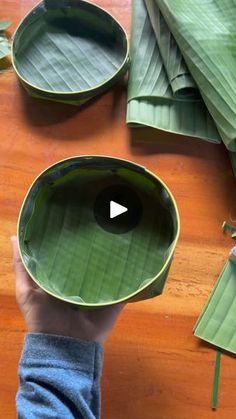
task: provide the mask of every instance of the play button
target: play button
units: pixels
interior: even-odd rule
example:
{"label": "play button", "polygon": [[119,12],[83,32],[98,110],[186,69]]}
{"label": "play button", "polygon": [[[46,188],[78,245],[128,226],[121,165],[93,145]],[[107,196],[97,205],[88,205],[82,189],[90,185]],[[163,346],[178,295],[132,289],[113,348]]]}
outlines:
{"label": "play button", "polygon": [[140,221],[142,214],[142,206],[141,201],[136,191],[124,184],[118,184],[104,188],[98,195],[94,204],[94,216],[98,224],[105,230],[111,233],[118,234],[126,233],[135,227]]}
{"label": "play button", "polygon": [[110,217],[111,219],[116,217],[128,211],[128,208],[124,207],[124,206],[117,203],[118,202],[111,201],[110,204]]}

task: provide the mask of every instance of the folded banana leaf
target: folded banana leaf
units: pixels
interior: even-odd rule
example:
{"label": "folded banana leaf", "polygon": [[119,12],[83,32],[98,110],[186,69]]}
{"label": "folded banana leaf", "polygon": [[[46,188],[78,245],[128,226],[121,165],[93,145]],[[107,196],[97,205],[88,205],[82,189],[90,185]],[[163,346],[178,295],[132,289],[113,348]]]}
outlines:
{"label": "folded banana leaf", "polygon": [[[174,250],[179,234],[179,220],[178,211],[173,196],[161,180],[144,168],[133,163],[113,158],[93,156],[83,156],[65,160],[54,165],[45,171],[35,180],[24,201],[19,218],[18,227],[19,246],[23,262],[32,279],[47,292],[60,299],[84,306],[100,306],[126,300],[133,301],[151,297],[161,294],[171,263]],[[117,234],[107,231],[96,221],[97,217],[94,204],[98,196],[106,187],[124,185],[134,190],[140,200],[142,208],[142,215],[137,225],[127,232]]]}
{"label": "folded banana leaf", "polygon": [[196,85],[186,65],[182,55],[175,40],[170,31],[155,1],[156,0],[145,0],[145,3],[152,26],[160,52],[164,67],[174,95],[194,96],[199,97],[199,93]]}
{"label": "folded banana leaf", "polygon": [[236,98],[235,94],[236,88],[236,75],[235,71],[236,61],[236,34],[235,30],[236,16],[236,5],[235,0],[155,0],[182,53],[189,70],[197,85],[208,109],[214,120],[220,134],[227,148],[232,151],[236,151]]}
{"label": "folded banana leaf", "polygon": [[0,21],[0,59],[4,58],[10,54],[11,53],[11,49],[9,41],[5,33],[5,31],[11,24],[11,22],[9,21]]}
{"label": "folded banana leaf", "polygon": [[221,142],[220,136],[212,119],[187,68],[179,49],[154,0],[138,0],[133,2],[131,53],[131,65],[129,78],[128,95],[127,122],[130,126],[146,125],[175,133],[198,137],[217,143]]}
{"label": "folded banana leaf", "polygon": [[73,104],[81,104],[106,90],[124,76],[128,66],[128,42],[126,33],[119,23],[109,14],[99,7],[86,1],[72,0],[46,0],[37,5],[22,21],[15,32],[13,42],[13,66],[22,83],[30,95],[34,97]]}
{"label": "folded banana leaf", "polygon": [[194,335],[218,347],[233,353],[236,354],[236,274],[236,264],[235,260],[229,260],[226,264],[213,290],[209,299],[194,328]]}

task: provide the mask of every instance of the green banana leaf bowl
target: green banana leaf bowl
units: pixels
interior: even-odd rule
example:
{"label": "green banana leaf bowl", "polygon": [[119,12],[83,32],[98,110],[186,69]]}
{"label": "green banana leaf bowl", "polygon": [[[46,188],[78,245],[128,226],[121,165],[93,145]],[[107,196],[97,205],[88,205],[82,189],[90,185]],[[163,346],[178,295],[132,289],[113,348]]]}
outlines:
{"label": "green banana leaf bowl", "polygon": [[[93,307],[109,305],[125,301],[131,302],[153,297],[162,293],[179,235],[179,216],[175,201],[170,191],[158,177],[143,167],[129,161],[106,156],[78,156],[61,161],[49,167],[36,178],[26,196],[21,209],[18,222],[18,242],[22,261],[31,278],[43,289],[50,294],[62,300],[82,306]],[[116,217],[116,232],[106,228],[112,220],[104,215],[104,227],[98,216],[96,205],[107,190],[117,191],[117,187],[129,191],[129,196],[134,195],[133,210],[138,217],[134,224],[124,231],[122,222],[124,213]],[[121,193],[115,192],[115,199],[124,204]],[[135,212],[138,207],[140,212]]]}
{"label": "green banana leaf bowl", "polygon": [[62,102],[70,103],[78,105],[83,103],[106,90],[120,79],[127,70],[129,61],[127,36],[123,28],[111,15],[101,8],[87,1],[75,0],[44,0],[31,10],[29,14],[21,21],[14,35],[12,49],[12,59],[14,68],[19,78],[31,96]]}

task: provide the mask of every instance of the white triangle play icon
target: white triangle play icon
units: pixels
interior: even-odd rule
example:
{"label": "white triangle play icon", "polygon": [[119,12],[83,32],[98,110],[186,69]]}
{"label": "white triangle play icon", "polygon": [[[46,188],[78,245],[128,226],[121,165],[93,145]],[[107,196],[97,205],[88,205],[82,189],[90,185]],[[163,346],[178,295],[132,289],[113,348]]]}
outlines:
{"label": "white triangle play icon", "polygon": [[128,208],[125,207],[121,205],[114,201],[110,201],[110,217],[111,219],[116,217],[128,211]]}

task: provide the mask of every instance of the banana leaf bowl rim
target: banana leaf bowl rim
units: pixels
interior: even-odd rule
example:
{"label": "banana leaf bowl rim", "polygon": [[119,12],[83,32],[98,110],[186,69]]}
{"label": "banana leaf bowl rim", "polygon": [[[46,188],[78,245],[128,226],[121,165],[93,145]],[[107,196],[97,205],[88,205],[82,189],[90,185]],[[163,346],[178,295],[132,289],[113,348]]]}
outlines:
{"label": "banana leaf bowl rim", "polygon": [[[125,159],[108,155],[99,155],[76,155],[57,161],[41,171],[31,184],[26,193],[22,204],[20,210],[17,223],[17,242],[20,255],[24,267],[32,280],[42,289],[48,294],[62,301],[70,303],[77,306],[82,306],[85,308],[96,308],[108,306],[131,301],[135,297],[159,279],[168,267],[175,251],[176,245],[178,241],[180,233],[180,217],[176,201],[171,191],[162,179],[154,173],[143,166],[130,160]],[[30,194],[31,190],[41,176],[45,174],[50,169],[65,162],[72,160],[84,158],[85,159],[98,158],[109,159],[118,162],[124,162],[133,166],[144,169],[144,176],[146,173],[160,183],[161,185],[169,195],[173,206],[176,218],[176,231],[175,236],[171,245],[171,250],[162,267],[157,274],[141,287],[124,297],[117,300],[99,303],[89,303],[73,301],[68,297],[63,297],[58,295],[54,292],[44,287],[30,271],[26,264],[21,250],[20,241],[20,228],[21,218],[25,204]],[[131,166],[129,170],[133,170]]]}
{"label": "banana leaf bowl rim", "polygon": [[75,96],[81,96],[89,94],[95,93],[117,78],[119,79],[119,75],[121,72],[120,79],[123,74],[122,69],[125,73],[127,70],[129,62],[130,44],[127,32],[121,24],[113,15],[103,8],[92,2],[87,0],[81,0],[82,2],[99,10],[110,17],[117,25],[120,29],[126,44],[126,51],[125,56],[121,64],[115,72],[108,78],[99,83],[94,86],[87,89],[70,91],[62,90],[64,91],[50,90],[46,89],[36,85],[30,82],[21,75],[17,68],[15,56],[15,43],[18,32],[20,28],[24,23],[27,17],[31,15],[39,6],[43,5],[43,0],[41,0],[32,8],[25,14],[16,28],[13,34],[12,39],[11,51],[12,63],[13,68],[21,82],[22,82],[29,88],[37,91],[42,93],[49,94],[57,96],[71,96],[71,100]]}

